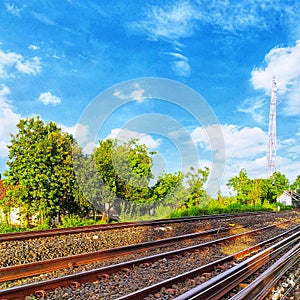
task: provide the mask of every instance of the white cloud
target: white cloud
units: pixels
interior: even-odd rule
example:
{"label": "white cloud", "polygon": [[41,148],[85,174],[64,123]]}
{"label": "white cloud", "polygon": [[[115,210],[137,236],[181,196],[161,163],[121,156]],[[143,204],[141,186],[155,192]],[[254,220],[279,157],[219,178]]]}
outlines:
{"label": "white cloud", "polygon": [[297,19],[298,9],[294,4],[289,5],[285,3],[278,4],[278,1],[269,0],[260,2],[255,0],[244,0],[233,3],[227,0],[214,1],[210,1],[208,6],[207,1],[199,0],[192,1],[186,0],[180,0],[171,2],[165,5],[153,5],[147,6],[144,20],[131,24],[131,29],[144,33],[150,38],[155,41],[160,40],[167,40],[173,43],[183,38],[186,38],[194,34],[197,29],[207,25],[213,26],[217,32],[221,32],[226,31],[234,33],[241,32],[249,28],[267,28],[274,25],[264,17],[271,13],[275,14],[277,18],[294,19],[296,24]]}
{"label": "white cloud", "polygon": [[283,113],[287,116],[299,116],[300,112],[300,77],[299,77],[295,79],[292,87],[288,93],[287,93],[285,98],[283,100]]}
{"label": "white cloud", "polygon": [[255,89],[262,89],[268,93],[270,93],[272,85],[272,79],[274,75],[276,78],[279,93],[284,93],[288,91],[295,84],[295,80],[299,81],[300,71],[300,41],[299,39],[294,47],[276,47],[272,49],[266,54],[265,59],[266,67],[255,68],[251,74],[251,81]]}
{"label": "white cloud", "polygon": [[146,134],[140,133],[126,129],[123,129],[118,128],[111,130],[111,131],[107,138],[115,139],[113,138],[115,138],[122,142],[126,142],[130,140],[131,139],[133,139],[137,138],[140,144],[145,144],[149,149],[153,149],[157,148],[160,144],[161,143],[160,139],[156,140],[154,140],[151,136]]}
{"label": "white cloud", "polygon": [[238,112],[242,112],[248,114],[257,122],[262,124],[266,122],[266,114],[267,110],[265,109],[269,106],[267,106],[266,97],[260,96],[257,97],[247,98],[237,109]]}
{"label": "white cloud", "polygon": [[20,12],[24,9],[22,8],[17,7],[15,4],[10,4],[6,3],[6,10],[12,14],[16,16],[20,16]]}
{"label": "white cloud", "polygon": [[86,154],[91,154],[96,147],[97,146],[95,142],[90,142],[86,144],[83,148],[83,153]]}
{"label": "white cloud", "polygon": [[170,53],[166,53],[168,54],[179,60],[188,62],[188,58],[180,53],[172,52],[168,52]]}
{"label": "white cloud", "polygon": [[62,125],[60,124],[59,126],[63,131],[73,135],[73,136],[77,142],[82,148],[83,153],[86,154],[91,154],[94,149],[97,145],[96,145],[95,141],[90,141],[89,133],[89,129],[87,125],[83,125],[78,123],[73,126],[69,127],[69,126]]}
{"label": "white cloud", "polygon": [[8,150],[7,145],[9,144],[10,140],[10,134],[14,134],[18,131],[16,126],[20,119],[20,115],[15,112],[14,112],[13,108],[9,102],[10,89],[6,86],[4,85],[0,85],[0,125],[1,123],[0,130],[0,157],[5,158],[8,154]]}
{"label": "white cloud", "polygon": [[300,40],[298,40],[294,47],[276,47],[272,49],[266,54],[265,59],[266,66],[254,69],[251,74],[251,81],[254,88],[264,90],[266,94],[270,94],[273,76],[275,76],[277,82],[279,99],[285,99],[282,101],[283,107],[282,112],[288,116],[294,116],[299,115],[300,111],[300,104],[299,106],[300,96]]}
{"label": "white cloud", "polygon": [[187,77],[189,76],[191,72],[191,68],[189,64],[185,61],[174,61],[172,67],[173,71],[176,73],[180,76]]}
{"label": "white cloud", "polygon": [[36,75],[37,74],[41,71],[41,62],[39,57],[34,57],[30,60],[26,60],[22,55],[14,52],[5,52],[1,50],[0,51],[0,78],[14,77],[16,71],[20,72],[20,73]]}
{"label": "white cloud", "polygon": [[175,59],[172,63],[172,68],[174,72],[180,76],[187,77],[190,75],[191,69],[190,65],[189,64],[189,59],[185,56],[179,53],[174,52],[171,52],[167,53]]}
{"label": "white cloud", "polygon": [[136,30],[140,30],[148,35],[151,39],[155,40],[159,39],[176,40],[181,38],[190,36],[193,32],[193,26],[194,28],[193,20],[195,15],[195,11],[192,7],[189,1],[178,1],[164,7],[154,6],[148,6],[148,9],[146,13],[146,19],[140,22],[132,24],[132,28]]}
{"label": "white cloud", "polygon": [[127,93],[125,93],[119,90],[116,90],[113,95],[118,98],[122,99],[123,100],[135,100],[139,102],[140,102],[147,98],[144,94],[145,90],[142,88],[140,86],[137,82],[133,87],[135,89]]}
{"label": "white cloud", "polygon": [[48,16],[48,15],[40,13],[32,12],[32,14],[37,20],[46,25],[52,26],[56,26],[58,24],[53,20]]}
{"label": "white cloud", "polygon": [[61,103],[61,99],[54,95],[50,92],[49,91],[47,92],[41,93],[38,99],[41,102],[46,105],[50,104],[52,105],[56,105]]}
{"label": "white cloud", "polygon": [[[226,163],[224,175],[220,188],[223,194],[229,194],[228,188],[225,186],[229,179],[237,175],[242,168],[246,170],[249,178],[265,178],[266,174],[266,167],[267,133],[258,127],[239,127],[232,124],[230,125],[219,125],[221,126],[224,138],[226,150]],[[299,173],[300,163],[298,160],[300,150],[296,138],[289,138],[278,142],[278,151],[285,154],[284,156],[277,154],[276,162],[277,170],[278,171],[284,174],[293,182]],[[207,136],[213,136],[214,129],[214,125],[206,128],[196,128],[192,133],[192,139],[202,147],[203,151],[216,151],[218,146],[217,144],[211,147]],[[204,164],[208,165],[207,160]]]}
{"label": "white cloud", "polygon": [[77,141],[80,145],[82,145],[88,142],[88,126],[77,123],[74,126],[70,127],[63,125],[59,125],[59,127],[61,127],[63,131],[67,132],[73,135],[73,136]]}
{"label": "white cloud", "polygon": [[267,139],[267,135],[261,128],[257,127],[249,128],[251,127],[246,127],[242,128],[235,125],[212,125],[205,128],[198,127],[193,131],[191,135],[195,143],[197,143],[203,148],[210,151],[220,151],[220,146],[217,141],[213,144],[211,146],[208,139],[208,135],[209,137],[213,138],[216,126],[221,126],[222,131],[225,143],[226,156],[226,160],[235,159],[252,159],[260,155],[266,151]]}
{"label": "white cloud", "polygon": [[39,49],[38,46],[34,45],[32,45],[32,44],[28,46],[29,49],[34,50],[38,50]]}

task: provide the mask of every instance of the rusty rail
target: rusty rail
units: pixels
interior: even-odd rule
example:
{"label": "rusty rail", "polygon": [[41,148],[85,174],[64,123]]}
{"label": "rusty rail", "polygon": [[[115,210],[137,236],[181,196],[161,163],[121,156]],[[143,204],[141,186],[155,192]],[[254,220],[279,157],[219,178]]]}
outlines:
{"label": "rusty rail", "polygon": [[[0,300],[23,299],[25,295],[35,294],[42,290],[47,290],[56,288],[60,286],[72,286],[91,281],[97,280],[104,274],[110,274],[133,266],[134,265],[138,265],[143,263],[156,261],[165,257],[173,257],[181,253],[194,251],[198,249],[213,245],[214,244],[236,239],[237,238],[248,234],[257,232],[276,226],[276,225],[269,226],[232,236],[201,244],[188,247],[159,254],[115,265],[74,274],[65,276],[58,278],[26,285],[15,287],[0,291]],[[291,229],[289,231],[265,242],[252,247],[243,251],[243,253],[248,253],[248,251],[252,251],[260,249],[262,245],[269,242],[274,239],[284,235],[292,231]],[[141,299],[139,295],[137,298],[123,298],[126,299]],[[238,257],[239,253],[230,257],[231,258]],[[296,228],[292,229],[296,231]]]}
{"label": "rusty rail", "polygon": [[73,268],[77,266],[103,260],[146,251],[166,246],[181,241],[188,240],[202,236],[230,230],[227,228],[219,228],[217,229],[213,229],[202,232],[195,233],[184,235],[148,242],[132,245],[113,248],[87,253],[69,256],[55,259],[36,262],[0,268],[0,282],[19,279],[44,273],[65,268]]}

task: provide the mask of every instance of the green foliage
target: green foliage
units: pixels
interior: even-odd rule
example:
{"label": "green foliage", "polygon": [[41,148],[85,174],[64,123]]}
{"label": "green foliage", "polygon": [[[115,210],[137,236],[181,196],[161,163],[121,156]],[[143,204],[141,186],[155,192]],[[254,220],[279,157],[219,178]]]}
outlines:
{"label": "green foliage", "polygon": [[183,185],[184,176],[182,172],[177,172],[173,174],[169,173],[164,173],[159,176],[157,181],[155,185],[150,188],[150,198],[151,202],[161,203],[160,204],[172,206],[174,208],[179,207],[183,202],[183,200],[187,198],[188,194],[186,190]]}
{"label": "green foliage", "polygon": [[201,169],[196,169],[193,167],[191,167],[189,172],[186,174],[186,178],[188,186],[187,190],[188,192],[187,198],[185,202],[185,206],[188,207],[195,206],[204,205],[209,197],[204,189],[204,185],[207,180],[209,174],[209,170],[206,166],[203,170]]}
{"label": "green foliage", "polygon": [[248,178],[247,173],[245,169],[242,169],[239,173],[239,175],[231,178],[226,185],[230,188],[234,188],[232,189],[237,193],[236,197],[237,201],[241,204],[246,204],[249,200],[249,193],[251,190],[251,180]]}
{"label": "green foliage", "polygon": [[1,222],[0,225],[0,233],[15,232],[20,232],[25,230],[22,228],[8,225],[6,222]]}
{"label": "green foliage", "polygon": [[72,146],[74,141],[71,135],[62,132],[53,121],[46,124],[38,117],[23,119],[17,125],[18,133],[11,136],[11,141],[9,147],[8,164],[9,170],[5,172],[7,188],[6,204],[11,206],[22,207],[24,217],[27,225],[34,214],[39,219],[41,224],[44,224],[46,219],[60,213],[79,211],[79,206],[74,195],[79,192],[74,173],[72,161]]}
{"label": "green foliage", "polygon": [[84,218],[74,214],[70,214],[72,215],[66,215],[62,216],[61,221],[62,221],[60,225],[57,227],[61,228],[65,228],[78,226],[82,226],[98,224],[102,224],[105,222],[101,221],[96,221],[92,219]]}
{"label": "green foliage", "polygon": [[300,193],[300,176],[299,174],[293,184],[291,184],[290,189],[298,193],[299,195]]}
{"label": "green foliage", "polygon": [[283,192],[289,188],[289,184],[288,180],[285,175],[279,172],[275,172],[270,178],[266,179],[263,188],[262,200],[264,201],[266,200],[272,203],[276,202],[278,196],[280,196]]}
{"label": "green foliage", "polygon": [[196,207],[196,206],[188,208],[181,208],[174,211],[169,215],[172,217],[197,216],[201,215],[212,214],[238,213],[246,212],[265,211],[278,211],[278,207],[279,205],[281,210],[286,210],[291,209],[291,207],[283,205],[279,203],[270,203],[266,201],[262,204],[258,204],[254,206],[246,204],[241,204],[237,202],[233,199],[229,199],[229,205],[224,205],[220,204],[218,200],[211,200],[206,206],[202,207]]}
{"label": "green foliage", "polygon": [[289,185],[288,180],[285,176],[279,172],[275,172],[270,178],[264,179],[254,179],[252,180],[248,178],[246,170],[242,169],[238,176],[233,177],[228,180],[227,186],[233,189],[236,193],[235,198],[239,204],[242,204],[256,206],[267,201],[270,203],[276,202],[277,197],[281,195],[284,191],[288,189]]}
{"label": "green foliage", "polygon": [[119,198],[125,200],[139,202],[144,202],[148,200],[149,196],[149,182],[153,175],[151,171],[152,164],[152,160],[148,153],[146,145],[138,144],[136,140],[132,140],[127,143],[120,144],[117,140],[106,139],[105,141],[100,141],[95,153],[95,159],[98,172],[106,187]]}

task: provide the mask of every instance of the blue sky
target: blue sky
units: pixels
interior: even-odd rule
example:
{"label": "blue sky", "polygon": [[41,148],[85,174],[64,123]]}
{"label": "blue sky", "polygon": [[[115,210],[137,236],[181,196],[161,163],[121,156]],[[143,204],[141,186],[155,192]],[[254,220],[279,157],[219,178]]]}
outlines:
{"label": "blue sky", "polygon": [[[17,1],[3,0],[0,5],[0,171],[6,170],[7,148],[11,134],[16,132],[15,126],[20,118],[39,115],[47,122],[53,120],[67,131],[76,135],[88,153],[98,138],[145,135],[141,139],[152,149],[158,150],[159,154],[154,160],[157,173],[167,170],[172,172],[183,168],[183,161],[188,161],[184,141],[189,135],[198,154],[197,163],[211,167],[215,162],[217,150],[224,156],[224,167],[216,176],[223,179],[218,184],[224,190],[227,179],[235,175],[244,167],[251,178],[265,177],[268,121],[272,77],[276,76],[278,87],[277,112],[277,170],[287,175],[291,182],[300,174],[299,150],[300,132],[299,126],[300,100],[300,1],[247,0],[233,1],[226,0],[148,1],[57,0],[51,1]],[[154,90],[148,86],[149,82],[138,79],[146,77],[166,78],[195,91],[204,98],[205,107],[217,117],[210,123],[202,123],[193,114],[193,108],[200,103],[187,97],[184,111],[173,98],[171,91],[166,102],[153,99]],[[111,111],[92,140],[88,139],[91,126],[80,122],[93,101],[99,104],[98,110],[112,103]],[[209,139],[215,136],[217,123],[224,139],[224,153],[220,151],[221,143]],[[153,128],[144,126],[147,122],[153,124]],[[108,89],[111,93],[112,99],[105,94]],[[113,101],[117,101],[121,106],[117,108]],[[176,130],[180,138],[174,138]],[[172,126],[176,129],[169,135]]]}

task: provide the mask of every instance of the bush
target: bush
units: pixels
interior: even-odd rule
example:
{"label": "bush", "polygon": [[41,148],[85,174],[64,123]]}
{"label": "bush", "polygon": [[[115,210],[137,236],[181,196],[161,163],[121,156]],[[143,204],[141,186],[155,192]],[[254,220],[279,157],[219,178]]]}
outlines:
{"label": "bush", "polygon": [[22,229],[18,227],[14,227],[7,225],[9,224],[4,223],[0,223],[0,233],[16,232],[18,232],[22,231]]}
{"label": "bush", "polygon": [[216,200],[212,200],[206,205],[202,207],[198,206],[194,206],[187,208],[181,208],[174,211],[170,214],[171,218],[190,216],[197,216],[207,214],[214,214],[237,213],[249,212],[262,211],[278,211],[278,205],[280,208],[280,210],[292,209],[294,207],[286,206],[280,203],[273,203],[271,204],[267,201],[262,204],[253,206],[244,204],[240,204],[236,202],[229,203],[226,205],[222,205]]}
{"label": "bush", "polygon": [[96,221],[92,219],[87,219],[79,217],[81,216],[75,215],[67,215],[61,217],[62,224],[61,224],[56,227],[63,228],[71,227],[82,226],[99,224],[105,223],[102,221]]}

